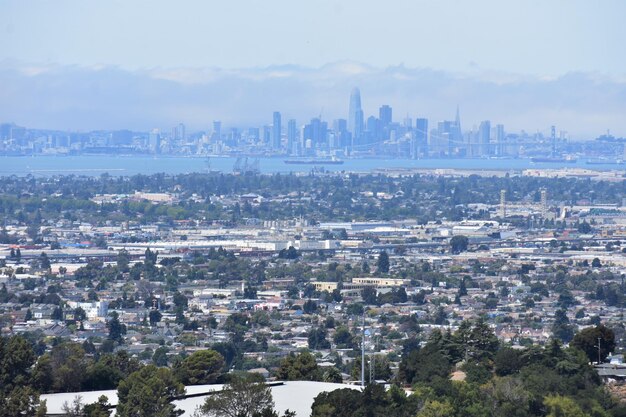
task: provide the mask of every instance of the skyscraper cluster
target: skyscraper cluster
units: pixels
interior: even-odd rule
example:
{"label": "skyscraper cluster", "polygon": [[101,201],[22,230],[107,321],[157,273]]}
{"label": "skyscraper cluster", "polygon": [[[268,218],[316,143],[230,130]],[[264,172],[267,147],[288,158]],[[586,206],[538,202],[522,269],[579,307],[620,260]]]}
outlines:
{"label": "skyscraper cluster", "polygon": [[[231,126],[225,128],[220,120],[214,120],[208,131],[188,132],[184,123],[179,123],[169,129],[156,129],[146,132],[123,130],[76,133],[31,130],[9,123],[0,124],[0,151],[11,154],[35,154],[40,153],[61,154],[85,152],[106,153],[153,153],[195,155],[247,155],[264,156],[283,155],[312,157],[345,156],[363,157],[385,155],[404,158],[525,157],[562,157],[568,145],[563,131],[557,136],[554,126],[546,137],[539,132],[530,135],[523,131],[519,134],[506,133],[503,124],[493,124],[487,119],[463,131],[459,106],[453,120],[430,121],[421,115],[397,115],[390,104],[381,104],[376,113],[366,116],[362,106],[361,93],[357,87],[350,92],[346,117],[327,121],[320,114],[300,124],[294,118],[284,118],[278,109],[271,114],[271,122],[265,125],[242,128]],[[626,147],[620,143],[617,152],[623,154]],[[596,154],[602,154],[609,148],[599,147]],[[607,135],[606,140],[613,140]]]}
{"label": "skyscraper cluster", "polygon": [[334,154],[353,155],[369,155],[381,153],[397,154],[413,158],[432,157],[479,156],[506,155],[504,126],[499,125],[493,131],[489,120],[481,122],[478,128],[464,133],[461,126],[460,110],[457,105],[455,120],[438,121],[430,131],[429,119],[420,116],[413,120],[408,114],[400,122],[394,120],[393,108],[387,104],[380,105],[377,116],[373,115],[366,118],[362,107],[361,94],[359,88],[353,88],[350,94],[347,119],[336,119],[330,124],[322,119],[322,115],[311,118],[306,124],[298,125],[295,119],[289,119],[285,128],[280,110],[272,113],[272,124],[257,128],[248,129],[247,134],[234,130],[226,137],[222,134],[220,121],[215,121],[210,139],[212,143],[220,142],[232,147],[245,144],[266,149],[274,153],[289,155],[309,156]]}

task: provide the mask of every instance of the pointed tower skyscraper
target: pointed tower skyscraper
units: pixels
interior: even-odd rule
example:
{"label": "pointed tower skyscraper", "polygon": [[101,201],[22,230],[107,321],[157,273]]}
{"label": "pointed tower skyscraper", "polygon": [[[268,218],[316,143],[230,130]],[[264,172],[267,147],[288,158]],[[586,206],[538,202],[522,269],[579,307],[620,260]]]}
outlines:
{"label": "pointed tower skyscraper", "polygon": [[457,103],[457,105],[454,130],[454,141],[460,144],[463,140],[463,136],[461,127],[460,114],[459,106]]}
{"label": "pointed tower skyscraper", "polygon": [[351,93],[350,98],[348,121],[348,129],[352,136],[352,146],[358,143],[362,135],[363,127],[363,112],[361,106],[361,101],[360,92],[358,88],[354,88]]}

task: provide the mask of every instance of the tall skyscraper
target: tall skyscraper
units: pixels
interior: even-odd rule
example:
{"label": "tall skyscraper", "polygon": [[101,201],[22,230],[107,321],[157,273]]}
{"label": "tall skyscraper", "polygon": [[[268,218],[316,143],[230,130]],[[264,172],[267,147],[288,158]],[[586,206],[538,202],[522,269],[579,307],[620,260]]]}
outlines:
{"label": "tall skyscraper", "polygon": [[439,156],[445,155],[451,157],[455,146],[455,140],[457,129],[457,125],[455,121],[446,120],[438,122],[435,138],[431,136],[431,146]]}
{"label": "tall skyscraper", "polygon": [[505,144],[504,140],[505,136],[504,127],[502,124],[498,124],[497,126],[496,124],[496,155],[498,156],[502,156],[506,153],[505,150]]}
{"label": "tall skyscraper", "polygon": [[414,136],[415,144],[414,157],[416,158],[419,156],[428,156],[428,119],[424,118],[417,118],[415,122],[415,129]]}
{"label": "tall skyscraper", "polygon": [[[362,142],[366,142],[368,143],[378,141],[381,139],[381,125],[380,120],[373,116],[367,117],[366,125],[366,130],[363,134]],[[368,140],[364,140],[366,136]]]}
{"label": "tall skyscraper", "polygon": [[349,146],[349,134],[347,128],[347,119],[335,119],[333,122],[333,130],[335,134],[336,141],[337,147],[344,147]]}
{"label": "tall skyscraper", "polygon": [[388,140],[390,137],[390,126],[392,122],[392,108],[388,105],[382,105],[379,109],[379,118],[380,122],[379,127],[379,133],[375,139],[378,140],[382,139],[383,140]]}
{"label": "tall skyscraper", "polygon": [[262,134],[261,139],[263,144],[271,146],[271,131],[270,126],[266,125],[265,124],[262,128]]}
{"label": "tall skyscraper", "polygon": [[217,120],[216,120],[214,121],[213,122],[213,131],[211,137],[211,141],[214,142],[221,140],[221,121]]}
{"label": "tall skyscraper", "polygon": [[281,145],[281,116],[280,112],[276,111],[273,114],[272,138],[272,149],[280,149]]}
{"label": "tall skyscraper", "polygon": [[258,142],[260,137],[260,129],[255,127],[252,127],[248,128],[248,134],[247,132],[248,140],[251,142]]}
{"label": "tall skyscraper", "polygon": [[481,122],[479,126],[478,138],[480,153],[481,156],[486,156],[490,154],[490,140],[491,126],[490,121],[486,120]]}
{"label": "tall skyscraper", "polygon": [[459,106],[457,105],[455,121],[453,130],[452,134],[453,136],[453,141],[456,142],[456,146],[460,145],[463,141],[463,135],[461,126],[460,113]]}
{"label": "tall skyscraper", "polygon": [[287,129],[287,153],[290,154],[294,153],[294,146],[296,142],[297,129],[296,124],[296,120],[291,118],[288,122]]}
{"label": "tall skyscraper", "polygon": [[312,148],[317,148],[327,143],[327,138],[328,128],[327,123],[322,121],[318,118],[312,118],[309,124],[305,125],[303,132],[305,140],[310,140]]}
{"label": "tall skyscraper", "polygon": [[351,93],[350,98],[348,121],[348,129],[352,136],[352,146],[359,143],[362,135],[363,129],[363,124],[364,120],[363,113],[361,106],[361,101],[360,92],[358,88],[354,88]]}
{"label": "tall skyscraper", "polygon": [[158,129],[154,129],[150,132],[149,137],[149,147],[151,151],[156,153],[160,153],[161,141],[160,132]]}
{"label": "tall skyscraper", "polygon": [[388,105],[382,105],[379,109],[379,120],[380,118],[381,127],[383,130],[387,128],[392,122],[392,108]]}

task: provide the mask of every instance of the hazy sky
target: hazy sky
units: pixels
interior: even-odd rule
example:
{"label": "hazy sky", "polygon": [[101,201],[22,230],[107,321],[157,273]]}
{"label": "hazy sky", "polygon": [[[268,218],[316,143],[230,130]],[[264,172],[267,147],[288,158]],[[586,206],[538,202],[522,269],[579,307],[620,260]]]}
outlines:
{"label": "hazy sky", "polygon": [[538,75],[559,75],[573,71],[591,71],[620,76],[626,75],[626,26],[623,22],[626,11],[626,2],[622,0],[376,0],[226,0],[113,0],[101,1],[79,0],[0,0],[0,62],[39,64],[113,65],[128,69],[164,67],[206,67],[235,68],[290,64],[317,67],[330,62],[349,60],[382,67],[401,64],[411,67],[427,67],[449,71],[493,70]]}
{"label": "hazy sky", "polygon": [[463,128],[469,129],[486,119],[505,124],[505,129],[549,132],[551,124],[577,138],[593,138],[609,129],[616,135],[626,136],[626,0],[615,0],[218,0],[0,0],[0,122],[9,121],[31,127],[88,130],[126,128],[146,130],[156,127],[167,129],[181,121],[191,129],[206,130],[215,118],[240,127],[270,123],[274,109],[303,123],[321,112],[326,120],[347,117],[350,89],[360,86],[365,115],[377,114],[381,103],[394,107],[394,120],[420,116],[435,121],[453,118],[457,103],[461,108]]}

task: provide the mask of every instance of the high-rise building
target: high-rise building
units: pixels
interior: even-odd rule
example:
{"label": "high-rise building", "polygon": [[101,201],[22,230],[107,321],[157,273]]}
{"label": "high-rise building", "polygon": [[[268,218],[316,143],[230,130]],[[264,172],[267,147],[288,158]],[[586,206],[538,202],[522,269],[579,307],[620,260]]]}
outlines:
{"label": "high-rise building", "polygon": [[8,123],[2,123],[4,124],[0,124],[0,139],[4,140],[10,138],[10,135],[11,129],[13,125]]}
{"label": "high-rise building", "polygon": [[502,156],[506,153],[505,150],[505,136],[504,127],[502,124],[498,124],[497,126],[496,124],[496,133],[495,137],[496,145],[496,155],[498,156]]}
{"label": "high-rise building", "polygon": [[260,129],[255,127],[252,127],[248,128],[248,134],[247,132],[248,141],[254,143],[259,141],[260,135]]}
{"label": "high-rise building", "polygon": [[388,105],[382,105],[379,109],[379,117],[382,129],[386,129],[392,122],[392,108]]}
{"label": "high-rise building", "polygon": [[171,139],[177,141],[183,141],[185,138],[185,126],[183,123],[179,123],[178,125],[172,128]]}
{"label": "high-rise building", "polygon": [[271,130],[270,126],[264,125],[262,128],[262,135],[261,139],[263,144],[266,145],[271,145]]}
{"label": "high-rise building", "polygon": [[456,115],[453,130],[452,135],[453,133],[453,139],[456,143],[457,146],[460,145],[463,140],[463,135],[461,126],[460,113],[459,107],[457,104]]}
{"label": "high-rise building", "polygon": [[276,111],[273,114],[272,138],[272,149],[281,149],[281,116],[280,112]]}
{"label": "high-rise building", "polygon": [[221,140],[221,121],[217,120],[213,121],[213,129],[211,137],[211,141],[215,143],[216,142]]}
{"label": "high-rise building", "polygon": [[438,122],[437,127],[436,138],[431,138],[432,142],[430,146],[434,146],[437,154],[451,156],[454,148],[457,129],[457,125],[455,121],[447,121],[446,120]]}
{"label": "high-rise building", "polygon": [[361,106],[361,101],[360,92],[358,88],[354,88],[351,93],[350,98],[348,121],[348,130],[352,135],[352,146],[359,143],[362,135],[364,118],[363,113]]}
{"label": "high-rise building", "polygon": [[345,147],[349,146],[349,134],[347,128],[348,124],[346,119],[335,119],[333,122],[333,130],[335,134],[335,140],[338,147]]}
{"label": "high-rise building", "polygon": [[149,137],[149,147],[151,151],[156,153],[160,153],[161,144],[161,140],[160,133],[158,129],[154,129],[150,132]]}
{"label": "high-rise building", "polygon": [[390,126],[392,123],[392,108],[388,105],[382,105],[379,109],[379,132],[375,139],[378,140],[380,139],[387,140],[390,138]]}
{"label": "high-rise building", "polygon": [[419,156],[428,156],[428,119],[424,118],[417,118],[415,122],[414,141],[415,145],[414,148],[414,158],[417,158]]}
{"label": "high-rise building", "polygon": [[291,118],[288,122],[287,129],[287,153],[291,155],[294,151],[294,146],[296,142],[297,131],[296,120]]}
{"label": "high-rise building", "polygon": [[381,125],[380,120],[373,116],[367,117],[366,126],[366,132],[362,135],[367,137],[367,141],[363,140],[360,142],[373,142],[377,141],[381,139]]}
{"label": "high-rise building", "polygon": [[478,138],[480,153],[481,156],[486,156],[490,154],[490,144],[491,124],[489,120],[485,120],[480,123],[479,127]]}
{"label": "high-rise building", "polygon": [[303,132],[304,137],[303,139],[306,143],[306,141],[310,140],[312,148],[319,148],[327,143],[327,136],[328,130],[327,123],[322,121],[318,118],[312,118],[309,124],[305,125]]}

